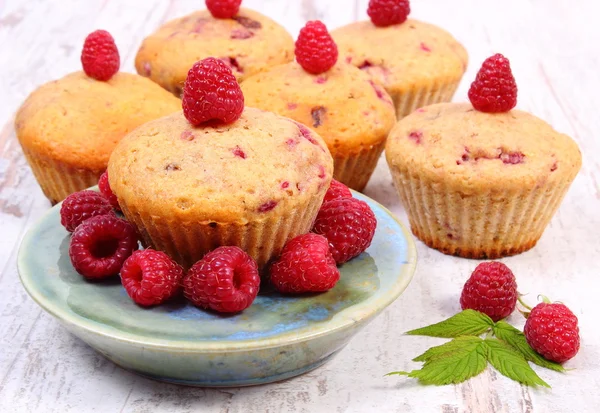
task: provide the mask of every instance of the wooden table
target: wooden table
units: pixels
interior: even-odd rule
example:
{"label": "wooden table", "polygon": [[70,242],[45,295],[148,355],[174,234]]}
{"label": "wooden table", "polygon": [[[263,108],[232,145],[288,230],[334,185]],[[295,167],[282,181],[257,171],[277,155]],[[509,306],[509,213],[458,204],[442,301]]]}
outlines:
{"label": "wooden table", "polygon": [[[552,391],[525,388],[492,370],[458,386],[426,387],[406,378],[382,376],[391,370],[416,368],[410,359],[439,340],[402,335],[404,331],[441,320],[458,311],[461,286],[477,262],[445,256],[417,242],[419,261],[415,279],[403,295],[351,342],[332,362],[306,375],[280,383],[256,387],[217,390],[181,387],[147,380],[119,368],[67,332],[29,298],[17,279],[16,256],[20,239],[32,223],[49,207],[30,171],[14,135],[13,114],[33,88],[80,68],[79,56],[84,37],[98,27],[112,32],[121,51],[122,70],[133,71],[133,59],[142,38],[164,21],[203,6],[203,0],[90,1],[9,0],[0,2],[0,348],[0,411],[105,412],[289,412],[595,412],[600,411],[600,333],[599,276],[600,256],[600,117],[598,111],[600,88],[600,33],[597,22],[597,2],[557,0],[507,0],[500,2],[473,0],[414,0],[412,17],[441,25],[452,33],[469,49],[471,64],[455,99],[464,102],[469,85],[483,59],[498,51],[510,58],[519,88],[519,107],[543,118],[578,141],[583,153],[583,168],[540,242],[532,251],[504,260],[515,272],[521,292],[529,293],[530,302],[540,292],[567,303],[579,317],[582,340],[580,354],[566,365],[573,371],[563,374],[537,369],[552,386]],[[295,35],[307,19],[321,19],[331,28],[365,17],[367,0],[245,0],[244,5],[261,11],[285,25]],[[365,193],[391,208],[406,224],[406,216],[394,192],[386,166],[382,161]],[[509,320],[521,328],[524,320],[517,312]]]}

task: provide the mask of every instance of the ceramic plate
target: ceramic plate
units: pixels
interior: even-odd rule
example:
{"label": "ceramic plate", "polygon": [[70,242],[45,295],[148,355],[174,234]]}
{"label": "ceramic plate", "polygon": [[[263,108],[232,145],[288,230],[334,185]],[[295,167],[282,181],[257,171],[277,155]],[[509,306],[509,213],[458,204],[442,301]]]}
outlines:
{"label": "ceramic plate", "polygon": [[383,206],[356,192],[356,197],[369,203],[377,218],[378,225],[372,245],[366,252],[340,267],[341,279],[335,288],[325,293],[302,296],[284,296],[274,293],[259,295],[251,307],[237,315],[223,316],[198,309],[181,299],[168,304],[148,309],[137,307],[123,289],[118,278],[102,282],[88,282],[73,270],[68,254],[69,235],[60,224],[59,204],[48,211],[27,233],[19,250],[18,267],[22,283],[33,299],[74,334],[122,367],[156,379],[199,386],[234,386],[260,384],[285,379],[308,371],[321,365],[342,349],[355,334],[403,292],[412,278],[416,264],[416,251],[411,235]]}

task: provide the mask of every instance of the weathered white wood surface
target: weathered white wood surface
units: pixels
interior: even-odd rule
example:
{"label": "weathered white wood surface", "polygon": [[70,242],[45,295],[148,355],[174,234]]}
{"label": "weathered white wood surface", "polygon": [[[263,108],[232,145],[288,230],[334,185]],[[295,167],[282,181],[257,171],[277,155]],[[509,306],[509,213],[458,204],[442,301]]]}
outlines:
{"label": "weathered white wood surface", "polygon": [[[535,250],[505,260],[516,273],[521,292],[528,292],[532,300],[540,292],[569,304],[580,319],[582,342],[580,354],[566,366],[574,370],[565,375],[541,371],[553,390],[534,390],[523,387],[490,370],[462,385],[425,388],[408,379],[383,377],[390,370],[416,367],[409,360],[437,340],[403,336],[403,331],[437,321],[456,312],[461,287],[476,261],[447,257],[418,243],[419,263],[415,279],[404,294],[358,336],[332,362],[317,370],[287,382],[251,388],[219,390],[180,387],[151,381],[120,369],[68,333],[28,297],[17,278],[16,249],[26,229],[49,207],[24,160],[13,131],[13,115],[19,104],[37,86],[79,68],[79,51],[86,33],[101,27],[113,32],[121,52],[123,70],[133,71],[133,58],[142,38],[162,22],[203,6],[203,1],[0,0],[0,380],[0,411],[99,412],[201,411],[206,412],[445,412],[600,412],[600,308],[598,304],[600,255],[600,118],[597,114],[600,90],[600,32],[596,17],[600,10],[596,0],[508,0],[497,2],[474,0],[413,0],[413,17],[441,25],[454,34],[468,48],[472,62],[455,99],[465,101],[467,88],[482,59],[497,51],[509,56],[519,87],[519,107],[542,117],[577,140],[583,152],[584,165],[560,209]],[[245,0],[245,5],[261,11],[284,24],[295,35],[306,19],[320,18],[331,28],[365,17],[367,0]],[[406,216],[394,193],[388,171],[382,161],[366,193],[391,208],[406,223]],[[523,320],[517,313],[510,319],[522,327]]]}

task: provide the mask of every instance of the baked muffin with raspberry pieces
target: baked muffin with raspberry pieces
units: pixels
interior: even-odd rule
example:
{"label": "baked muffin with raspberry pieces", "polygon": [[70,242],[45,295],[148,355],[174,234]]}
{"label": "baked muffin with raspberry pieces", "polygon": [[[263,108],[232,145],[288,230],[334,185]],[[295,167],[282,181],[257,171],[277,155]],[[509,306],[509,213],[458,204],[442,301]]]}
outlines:
{"label": "baked muffin with raspberry pieces", "polygon": [[195,64],[189,72],[183,92],[183,111],[142,125],[123,139],[111,155],[108,168],[110,185],[124,214],[136,227],[146,245],[164,251],[187,269],[206,253],[220,246],[237,246],[250,255],[261,269],[273,257],[278,255],[287,241],[310,230],[332,178],[333,161],[324,141],[314,132],[290,119],[257,109],[244,107],[244,98],[231,70],[220,59],[208,58]]}
{"label": "baked muffin with raspberry pieces", "polygon": [[471,258],[496,258],[521,253],[535,246],[551,219],[581,167],[582,158],[577,144],[568,136],[556,131],[544,121],[528,113],[513,109],[516,104],[517,88],[508,60],[498,53],[485,61],[469,91],[470,103],[441,103],[422,108],[398,122],[390,134],[386,147],[386,157],[397,189],[408,215],[413,233],[427,245],[448,254]]}
{"label": "baked muffin with raspberry pieces", "polygon": [[332,31],[332,36],[338,45],[340,58],[368,73],[372,79],[383,85],[394,101],[398,120],[420,107],[441,102],[450,102],[466,70],[468,59],[467,51],[450,33],[435,25],[408,18],[410,11],[409,0],[370,0],[368,11],[371,20],[355,22]]}
{"label": "baked muffin with raspberry pieces", "polygon": [[119,54],[113,39],[108,32],[100,30],[92,33],[86,38],[81,56],[83,71],[76,72],[41,86],[30,94],[16,114],[15,125],[16,134],[29,164],[46,197],[53,203],[61,201],[70,194],[85,189],[98,183],[98,179],[106,168],[111,151],[123,136],[145,122],[165,116],[180,110],[180,101],[148,79],[134,74],[119,72]]}
{"label": "baked muffin with raspberry pieces", "polygon": [[305,125],[323,137],[334,160],[334,175],[335,179],[358,191],[362,191],[367,184],[381,154],[388,134],[395,122],[395,114],[392,100],[382,87],[371,80],[367,74],[350,65],[338,60],[337,48],[323,23],[319,21],[311,21],[302,29],[296,43],[296,61],[275,67],[246,79],[241,86],[248,106],[264,109],[295,120]]}
{"label": "baked muffin with raspberry pieces", "polygon": [[188,70],[197,61],[207,57],[218,57],[229,66],[239,81],[273,66],[289,62],[293,59],[293,39],[284,28],[271,19],[255,11],[239,7],[241,0],[207,0],[208,10],[201,10],[168,22],[144,39],[135,59],[136,70],[141,75],[149,78],[177,96],[180,96]]}

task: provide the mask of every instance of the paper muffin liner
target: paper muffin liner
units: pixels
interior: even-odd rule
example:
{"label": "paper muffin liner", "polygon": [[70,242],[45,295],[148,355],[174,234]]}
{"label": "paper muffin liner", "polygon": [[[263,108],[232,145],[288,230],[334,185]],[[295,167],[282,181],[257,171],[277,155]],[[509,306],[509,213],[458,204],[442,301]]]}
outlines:
{"label": "paper muffin liner", "polygon": [[437,103],[450,102],[462,78],[462,74],[458,78],[445,81],[440,81],[432,82],[426,85],[413,85],[410,89],[401,91],[387,90],[394,101],[397,119],[401,119],[413,112],[417,109],[426,106]]}
{"label": "paper muffin liner", "polygon": [[312,197],[308,204],[300,205],[292,210],[282,208],[271,211],[262,219],[245,223],[232,223],[183,221],[173,217],[148,214],[142,207],[118,200],[125,217],[136,227],[144,245],[163,251],[186,268],[190,267],[208,252],[220,246],[238,246],[255,259],[260,269],[264,268],[271,258],[278,256],[286,242],[296,236],[310,231],[322,202],[323,194]]}
{"label": "paper muffin liner", "polygon": [[446,254],[479,259],[493,259],[518,254],[534,247],[559,206],[572,181],[570,177],[554,183],[547,183],[538,188],[524,189],[488,190],[473,194],[464,194],[443,183],[430,181],[417,175],[410,174],[405,170],[392,168],[392,174],[396,188],[407,211],[413,234],[427,245]]}
{"label": "paper muffin liner", "polygon": [[334,171],[333,178],[343,183],[349,187],[360,192],[365,188],[377,164],[385,145],[385,139],[381,143],[371,146],[363,148],[359,152],[351,154],[337,154],[332,152],[334,163]]}
{"label": "paper muffin liner", "polygon": [[58,203],[72,193],[83,190],[97,184],[102,171],[94,171],[82,168],[74,168],[62,162],[39,156],[31,151],[23,148],[25,156],[45,196],[49,199],[52,204]]}

